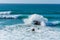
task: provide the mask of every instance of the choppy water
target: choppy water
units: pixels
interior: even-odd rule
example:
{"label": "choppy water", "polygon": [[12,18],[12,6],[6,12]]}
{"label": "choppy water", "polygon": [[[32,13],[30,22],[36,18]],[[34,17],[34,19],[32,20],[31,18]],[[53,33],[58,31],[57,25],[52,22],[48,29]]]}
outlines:
{"label": "choppy water", "polygon": [[[60,38],[60,4],[0,4],[0,40],[59,40]],[[52,22],[58,23],[58,25],[53,27],[45,27],[47,26],[44,27],[32,25],[23,25],[24,24],[23,19],[27,18],[31,15],[33,14],[38,14],[43,16],[49,20],[49,22]],[[9,15],[13,16],[16,15],[20,15],[16,18],[12,18],[14,17],[10,18],[9,19]],[[33,32],[30,30],[33,28],[35,28],[35,31]],[[22,25],[20,25],[21,23]],[[6,15],[6,13],[7,13],[7,14]],[[4,14],[4,15],[3,16],[3,14]],[[5,16],[7,17],[4,17]],[[56,21],[57,21],[58,22],[56,22]],[[19,25],[18,26],[18,24],[19,24]],[[38,28],[39,28],[39,29],[38,30]]]}
{"label": "choppy water", "polygon": [[[54,27],[53,28],[51,27],[44,27],[31,25],[13,25],[9,26],[6,26],[4,29],[0,30],[0,40],[60,40],[60,29],[58,27],[58,29]],[[35,31],[33,33],[32,28],[35,28]]]}

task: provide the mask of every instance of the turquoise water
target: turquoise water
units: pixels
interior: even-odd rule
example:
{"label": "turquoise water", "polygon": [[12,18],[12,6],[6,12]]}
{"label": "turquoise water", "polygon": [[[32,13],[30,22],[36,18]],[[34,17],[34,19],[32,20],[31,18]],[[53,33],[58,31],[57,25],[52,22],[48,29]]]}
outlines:
{"label": "turquoise water", "polygon": [[[0,4],[0,14],[1,14],[1,11],[3,15],[3,11],[4,12],[8,13],[6,12],[10,11],[12,12],[7,15],[8,14],[4,14],[8,16],[7,17],[10,15],[14,16],[15,15],[20,15],[18,17],[14,19],[12,18],[4,18],[0,17],[0,37],[1,35],[0,40],[60,40],[60,4]],[[35,14],[41,15],[48,19],[48,22],[55,22],[58,24],[56,26],[52,27],[46,27],[48,26],[43,27],[36,25],[38,26],[34,25],[24,25],[23,19],[27,18],[31,15],[32,15]],[[35,28],[35,31],[33,32],[30,30],[33,28]],[[57,20],[58,22],[59,23],[56,22]],[[39,28],[39,29],[38,30],[38,28]],[[0,15],[0,16],[1,16],[1,15]]]}
{"label": "turquoise water", "polygon": [[[44,16],[45,17],[50,21],[60,21],[60,4],[0,4],[0,11],[3,11],[1,12],[6,11],[11,11],[11,13],[9,14],[14,15],[18,15],[16,14],[21,15],[16,19],[5,19],[7,20],[3,19],[0,19],[1,20],[3,20],[0,22],[5,21],[6,23],[2,23],[5,24],[7,23],[8,20],[9,23],[7,24],[12,24],[23,23],[23,20],[22,19],[26,18],[30,15],[34,14],[38,14]],[[13,21],[13,23],[11,22],[9,21]]]}

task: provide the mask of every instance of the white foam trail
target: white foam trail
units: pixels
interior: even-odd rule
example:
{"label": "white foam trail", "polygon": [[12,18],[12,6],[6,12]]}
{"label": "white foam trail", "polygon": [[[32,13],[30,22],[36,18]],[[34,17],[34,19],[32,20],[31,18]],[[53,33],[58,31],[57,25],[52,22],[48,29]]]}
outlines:
{"label": "white foam trail", "polygon": [[21,15],[0,15],[0,18],[16,18],[20,16]]}
{"label": "white foam trail", "polygon": [[[60,32],[55,29],[56,28],[44,27],[32,25],[30,27],[26,25],[13,25],[11,26],[7,26],[1,30],[0,31],[0,40],[60,40]],[[35,31],[34,32],[30,29],[35,28]],[[39,29],[38,30],[38,28],[39,28]]]}
{"label": "white foam trail", "polygon": [[0,11],[0,15],[8,15],[12,12],[10,11],[2,11],[1,13]]}
{"label": "white foam trail", "polygon": [[59,24],[60,22],[60,21],[54,21],[51,23],[55,24]]}
{"label": "white foam trail", "polygon": [[11,11],[2,11],[4,12],[0,12],[0,18],[16,18],[20,16],[21,15],[10,15]]}
{"label": "white foam trail", "polygon": [[43,17],[42,15],[34,14],[32,15],[31,15],[26,19],[23,20],[25,24],[33,24],[34,19],[35,20],[41,22],[41,26],[45,26],[45,22],[49,21],[48,20],[48,19]]}

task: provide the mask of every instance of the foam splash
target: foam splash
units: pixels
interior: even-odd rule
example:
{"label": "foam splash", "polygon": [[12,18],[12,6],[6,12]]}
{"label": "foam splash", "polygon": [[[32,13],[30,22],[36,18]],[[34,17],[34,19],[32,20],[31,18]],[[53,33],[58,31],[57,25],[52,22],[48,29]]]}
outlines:
{"label": "foam splash", "polygon": [[[32,25],[28,26],[30,25],[25,25],[21,24],[23,25],[15,25],[7,26],[1,30],[0,31],[0,40],[60,40],[60,32],[55,29],[56,28],[44,27]],[[33,32],[30,30],[33,28],[35,28],[35,31]],[[38,28],[39,28],[39,29],[38,30]]]}
{"label": "foam splash", "polygon": [[40,22],[41,22],[41,26],[45,26],[45,22],[49,21],[48,20],[48,19],[43,17],[42,15],[34,14],[32,15],[31,15],[26,19],[24,19],[24,23],[27,24],[33,24],[33,21],[36,20]]}
{"label": "foam splash", "polygon": [[27,16],[29,17],[23,20],[25,24],[27,24],[31,25],[29,24],[34,25],[34,22],[32,21],[37,21],[41,23],[40,25],[43,26],[56,26],[60,24],[60,21],[53,21],[49,22],[47,18],[43,17],[42,15],[34,14],[29,16]]}

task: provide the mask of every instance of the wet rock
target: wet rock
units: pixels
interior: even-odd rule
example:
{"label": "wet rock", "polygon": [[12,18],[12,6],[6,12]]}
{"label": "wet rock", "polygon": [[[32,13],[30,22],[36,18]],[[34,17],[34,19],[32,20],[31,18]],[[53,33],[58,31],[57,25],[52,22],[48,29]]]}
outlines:
{"label": "wet rock", "polygon": [[34,27],[32,30],[33,31],[35,31]]}
{"label": "wet rock", "polygon": [[34,23],[34,25],[40,25],[40,22],[38,21],[33,21]]}

